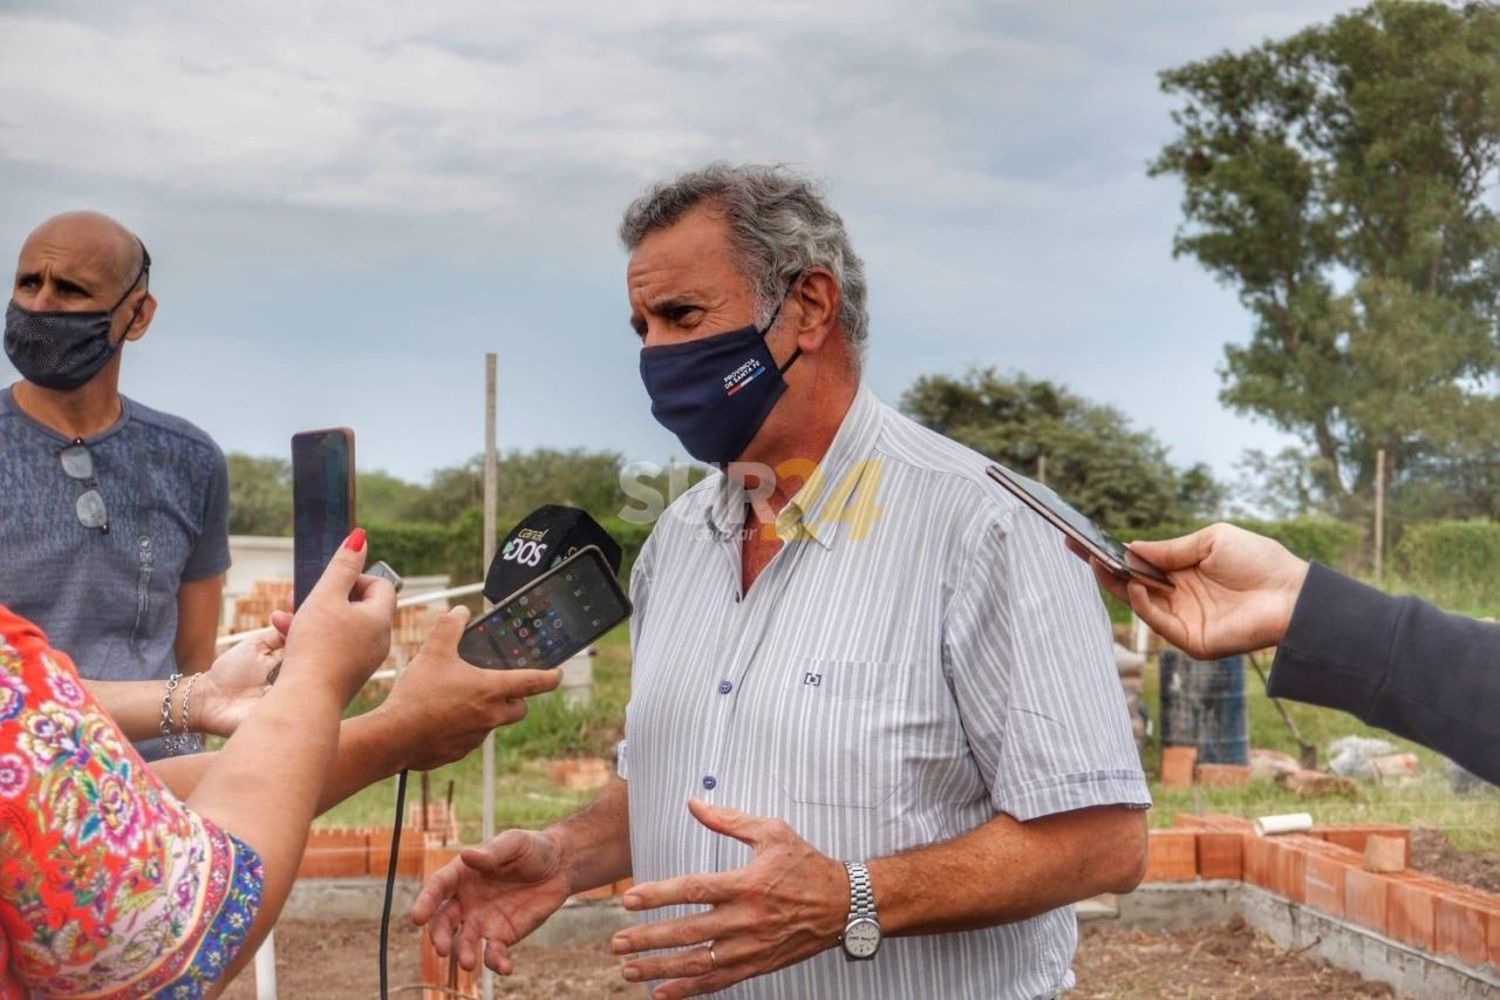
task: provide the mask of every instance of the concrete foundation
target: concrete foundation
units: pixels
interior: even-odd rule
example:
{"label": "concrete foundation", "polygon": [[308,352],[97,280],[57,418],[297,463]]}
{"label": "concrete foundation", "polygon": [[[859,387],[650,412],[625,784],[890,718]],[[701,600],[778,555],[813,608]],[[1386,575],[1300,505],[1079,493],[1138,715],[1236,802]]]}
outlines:
{"label": "concrete foundation", "polygon": [[[312,922],[329,922],[343,920],[379,920],[383,897],[384,881],[370,878],[304,878],[296,881],[282,914],[282,919]],[[547,948],[574,946],[606,939],[633,922],[616,900],[598,901],[570,901],[527,938],[527,943]],[[397,878],[393,899],[392,922],[405,921],[421,882],[410,878]]]}
{"label": "concrete foundation", "polygon": [[[379,920],[385,885],[383,879],[365,878],[302,878],[295,881],[280,919],[314,922],[329,922],[341,920]],[[394,887],[392,917],[393,922],[404,919],[409,911],[420,886],[419,880],[411,878],[398,878]]]}
{"label": "concrete foundation", "polygon": [[633,923],[633,919],[616,900],[601,901],[570,901],[527,938],[526,943],[548,948],[575,946],[604,940]]}
{"label": "concrete foundation", "polygon": [[1387,983],[1404,996],[1425,998],[1500,998],[1500,978],[1409,947],[1368,930],[1312,910],[1243,882],[1211,882],[1151,884],[1116,899],[1117,916],[1112,919],[1091,913],[1090,925],[1161,931],[1182,930],[1222,923],[1237,915],[1283,947],[1319,957],[1372,981]]}
{"label": "concrete foundation", "polygon": [[[1346,922],[1303,907],[1251,885],[1233,881],[1148,884],[1125,896],[1096,898],[1077,905],[1079,925],[1163,932],[1222,924],[1237,916],[1284,947],[1316,956],[1373,981],[1387,983],[1404,996],[1500,1000],[1500,976],[1423,952]],[[303,878],[295,883],[282,918],[314,922],[350,919],[379,919],[384,882],[368,878]],[[547,948],[572,946],[602,940],[633,922],[617,901],[571,901],[528,938],[528,943]],[[405,919],[419,887],[418,880],[403,877],[397,880],[392,919]]]}

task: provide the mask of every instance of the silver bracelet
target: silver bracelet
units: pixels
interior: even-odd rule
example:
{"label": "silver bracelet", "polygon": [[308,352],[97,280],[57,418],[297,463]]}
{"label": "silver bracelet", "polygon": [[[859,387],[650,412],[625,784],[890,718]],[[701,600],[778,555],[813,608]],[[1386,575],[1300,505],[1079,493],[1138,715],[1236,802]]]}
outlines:
{"label": "silver bracelet", "polygon": [[175,755],[180,752],[178,742],[172,733],[171,720],[172,697],[183,675],[179,673],[175,673],[165,681],[165,691],[161,709],[161,715],[159,728],[164,748],[168,755]]}
{"label": "silver bracelet", "polygon": [[195,673],[188,678],[181,710],[181,714],[179,752],[197,752],[202,750],[201,739],[191,731],[189,719],[190,713],[190,705],[197,681],[201,678],[201,673]]}

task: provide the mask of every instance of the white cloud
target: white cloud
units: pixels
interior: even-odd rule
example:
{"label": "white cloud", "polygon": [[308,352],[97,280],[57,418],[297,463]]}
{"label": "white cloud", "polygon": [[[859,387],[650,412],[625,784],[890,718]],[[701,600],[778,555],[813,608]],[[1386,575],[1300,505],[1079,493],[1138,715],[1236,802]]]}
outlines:
{"label": "white cloud", "polygon": [[[1245,328],[1236,306],[1168,252],[1177,194],[1170,181],[1148,182],[1143,167],[1168,128],[1156,70],[1297,28],[1338,8],[1324,0],[1159,0],[1153,4],[843,0],[824,3],[717,4],[676,0],[605,3],[431,0],[418,4],[173,1],[121,5],[56,1],[0,8],[0,241],[15,241],[45,213],[86,203],[119,212],[146,234],[161,262],[161,343],[184,318],[224,328],[177,363],[188,372],[252,352],[302,351],[333,339],[337,319],[305,320],[306,304],[329,294],[422,298],[424,320],[453,353],[489,346],[483,326],[546,330],[574,345],[614,311],[619,262],[612,229],[622,204],[649,181],[713,158],[793,161],[824,175],[879,283],[872,291],[878,329],[871,370],[894,392],[936,363],[1018,362],[1149,415],[1169,441],[1194,441],[1195,427],[1245,425],[1215,408],[1213,365],[1223,343]],[[1159,401],[1133,402],[1122,386],[1151,378],[1153,344],[1169,345],[1174,365],[1197,364],[1201,382],[1190,430],[1165,427]],[[640,394],[618,388],[623,366],[614,355],[581,361],[581,377],[617,407],[597,443],[651,456],[665,438],[627,419]],[[400,379],[411,328],[372,309],[356,326],[371,346],[370,378]],[[557,392],[522,390],[511,423],[523,435],[586,434],[583,423],[549,416]],[[442,457],[392,429],[390,467],[410,471],[474,451],[467,444]],[[159,405],[204,405],[163,374],[146,385]],[[227,388],[226,407],[255,407],[253,389]],[[1183,457],[1202,458],[1223,434]]]}

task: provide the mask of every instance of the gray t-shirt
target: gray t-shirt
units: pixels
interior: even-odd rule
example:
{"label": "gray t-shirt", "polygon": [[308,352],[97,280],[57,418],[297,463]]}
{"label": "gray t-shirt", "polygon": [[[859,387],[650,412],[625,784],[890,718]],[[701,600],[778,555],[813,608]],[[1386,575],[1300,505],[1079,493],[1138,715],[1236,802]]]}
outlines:
{"label": "gray t-shirt", "polygon": [[58,454],[73,441],[20,412],[7,388],[0,391],[0,603],[44,628],[52,646],[69,654],[85,678],[116,680],[166,678],[176,669],[173,651],[177,628],[179,585],[219,574],[229,568],[227,467],[220,449],[207,434],[183,419],[156,411],[122,397],[123,414],[113,426],[85,441],[108,515],[109,532],[81,525],[74,506],[87,485],[66,475]]}

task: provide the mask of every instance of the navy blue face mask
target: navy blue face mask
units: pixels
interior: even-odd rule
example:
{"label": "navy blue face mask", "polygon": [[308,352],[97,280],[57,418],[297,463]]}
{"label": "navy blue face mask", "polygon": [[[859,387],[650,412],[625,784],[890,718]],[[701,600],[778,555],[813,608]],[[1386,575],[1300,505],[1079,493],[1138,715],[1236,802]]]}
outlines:
{"label": "navy blue face mask", "polygon": [[763,329],[751,326],[686,342],[641,348],[640,373],[652,403],[652,415],[678,438],[691,457],[707,463],[722,465],[732,462],[744,452],[788,386],[782,376],[801,355],[799,347],[783,366],[777,366],[765,339],[779,314],[780,306]]}

